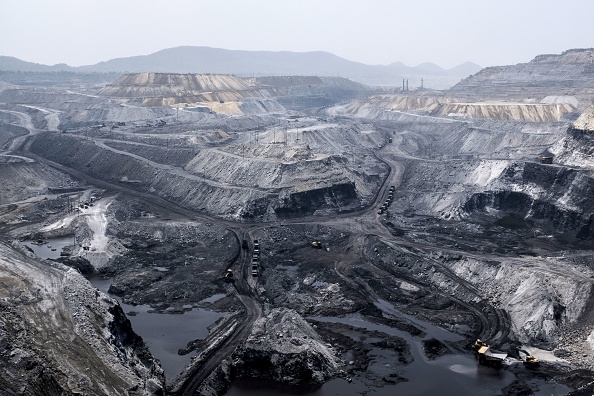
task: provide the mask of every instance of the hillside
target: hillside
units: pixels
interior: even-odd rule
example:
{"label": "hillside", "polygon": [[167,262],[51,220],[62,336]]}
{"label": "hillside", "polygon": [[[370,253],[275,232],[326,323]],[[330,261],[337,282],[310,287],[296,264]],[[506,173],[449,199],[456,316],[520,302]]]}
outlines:
{"label": "hillside", "polygon": [[581,110],[592,104],[592,97],[594,93],[594,49],[572,49],[559,54],[538,55],[531,62],[507,66],[488,67],[458,83],[448,91],[453,95],[470,95],[482,100],[487,98],[507,100],[532,99],[538,102],[552,95],[574,96],[577,101],[576,106]]}
{"label": "hillside", "polygon": [[249,98],[269,98],[275,94],[275,89],[244,79],[229,75],[199,74],[145,73],[135,73],[125,75],[100,90],[98,95],[114,98],[118,98],[144,106],[165,106],[192,107],[203,106],[215,111],[233,114],[241,114],[239,101]]}
{"label": "hillside", "polygon": [[65,64],[59,64],[51,66],[30,62],[27,62],[14,57],[6,56],[0,56],[0,71],[19,72],[48,72],[71,71],[75,69]]}

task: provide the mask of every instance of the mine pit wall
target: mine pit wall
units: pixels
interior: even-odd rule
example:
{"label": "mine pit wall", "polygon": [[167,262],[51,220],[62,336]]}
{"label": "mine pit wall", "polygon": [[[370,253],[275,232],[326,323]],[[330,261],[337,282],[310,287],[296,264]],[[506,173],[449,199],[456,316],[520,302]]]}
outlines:
{"label": "mine pit wall", "polygon": [[[19,136],[25,136],[30,132],[25,128],[0,121],[0,148],[2,148],[6,143]],[[5,114],[5,113],[0,112],[0,115]]]}
{"label": "mine pit wall", "polygon": [[0,205],[24,200],[48,192],[49,188],[58,186],[65,183],[66,178],[57,171],[51,168],[45,167],[38,163],[23,162],[0,163],[0,178],[3,186],[0,190]]}
{"label": "mine pit wall", "polygon": [[515,165],[511,165],[506,171],[502,172],[502,179],[507,179],[508,189],[497,191],[487,191],[474,193],[462,206],[463,212],[470,213],[477,210],[483,210],[488,207],[518,214],[525,218],[540,221],[545,230],[552,233],[569,233],[582,240],[589,240],[594,239],[594,178],[583,172],[565,168],[534,163],[524,163],[520,169]]}
{"label": "mine pit wall", "polygon": [[[576,271],[553,259],[542,259],[544,265],[556,270],[556,272],[536,271],[530,266],[523,266],[511,260],[504,259],[500,262],[486,262],[467,257],[463,257],[459,259],[443,261],[459,276],[487,293],[487,299],[490,304],[502,308],[510,315],[513,336],[521,342],[545,348],[553,348],[559,343],[564,327],[569,324],[576,324],[581,316],[592,293],[592,286],[588,278],[577,274],[583,274],[582,269]],[[583,269],[590,274],[591,270]]]}
{"label": "mine pit wall", "polygon": [[367,182],[374,181],[376,186],[380,184],[379,175],[369,175],[350,170],[346,158],[339,156],[332,156],[317,160],[306,160],[286,162],[281,162],[277,160],[250,158],[246,159],[216,151],[202,150],[184,167],[187,171],[200,176],[204,173],[218,182],[236,186],[261,188],[275,190],[287,188],[293,190],[299,189],[304,190],[308,189],[312,186],[350,182],[358,184],[358,194],[365,198],[370,198],[362,186]]}
{"label": "mine pit wall", "polygon": [[[522,341],[549,348],[559,343],[564,325],[577,325],[592,293],[590,278],[592,269],[577,267],[569,260],[566,265],[562,258],[533,258],[535,265],[544,267],[542,271],[534,271],[531,266],[520,265],[504,258],[494,266],[469,258],[448,262],[451,268],[461,277],[481,288],[491,291],[488,297],[494,304],[498,304],[510,314],[514,334]],[[505,213],[515,213],[523,219],[532,220],[542,232],[578,239],[585,243],[594,239],[594,180],[588,173],[555,166],[524,162],[523,166],[512,164],[502,175],[502,179],[506,179],[507,190],[476,192],[462,205],[463,213],[470,214],[492,208]]]}
{"label": "mine pit wall", "polygon": [[[451,97],[416,95],[407,96],[397,95],[377,95],[365,100],[356,100],[349,103],[344,108],[347,112],[359,117],[386,120],[405,121],[406,117],[400,112],[416,112],[420,116],[427,115],[433,117],[457,119],[472,119],[509,120],[535,122],[557,122],[561,120],[567,115],[572,114],[578,109],[570,103],[541,103],[501,102],[467,102]],[[424,117],[423,121],[430,122],[430,118]]]}
{"label": "mine pit wall", "polygon": [[[281,111],[285,109],[270,99],[277,94],[277,89],[267,86],[255,84],[253,80],[244,79],[229,75],[196,74],[135,73],[123,76],[113,83],[101,89],[97,94],[107,97],[117,98],[146,107],[179,106],[189,105],[193,106],[202,105],[208,107],[211,111],[232,114],[240,114],[248,112],[263,113],[271,111]],[[239,103],[248,98],[262,98],[261,102],[252,102],[243,106]]]}
{"label": "mine pit wall", "polygon": [[[141,338],[133,332],[130,321],[126,317],[120,306],[116,302],[96,290],[76,270],[70,269],[66,272],[64,289],[68,305],[71,310],[76,334],[97,351],[99,357],[105,365],[109,367],[118,375],[128,383],[134,383],[139,378],[145,378],[145,390],[151,389],[158,394],[164,387],[164,375],[162,370],[151,354]],[[99,318],[103,318],[104,323],[95,323]],[[135,390],[140,390],[139,386],[137,385]],[[90,329],[95,329],[96,335]],[[154,393],[149,391],[148,395]]]}
{"label": "mine pit wall", "polygon": [[[439,263],[446,260],[439,252],[423,257],[406,249],[393,246],[383,242],[376,237],[368,237],[365,241],[363,253],[366,260],[394,277],[375,278],[382,286],[375,288],[382,297],[389,301],[394,296],[398,296],[396,304],[403,302],[407,305],[413,305],[412,312],[431,322],[441,315],[447,326],[456,323],[447,323],[455,315],[447,315],[447,311],[465,312],[466,317],[471,319],[464,323],[470,327],[475,335],[486,337],[500,331],[505,332],[498,336],[504,338],[508,336],[499,320],[496,310],[483,296],[482,287],[474,289],[474,285],[469,287],[465,282],[458,279],[459,275],[451,272],[446,266]],[[436,309],[428,308],[432,299],[442,299],[442,305]],[[481,313],[494,329],[488,329],[476,313]],[[465,306],[459,305],[457,301],[465,303]],[[383,292],[388,295],[382,296]]]}
{"label": "mine pit wall", "polygon": [[195,157],[198,152],[198,150],[179,148],[171,148],[152,146],[144,144],[134,144],[118,141],[106,141],[105,144],[109,147],[143,157],[156,163],[181,167],[188,163],[191,159]]}
{"label": "mine pit wall", "polygon": [[239,108],[242,114],[246,114],[253,115],[257,114],[280,113],[285,113],[286,111],[285,107],[275,99],[255,98],[244,98],[240,100]]}
{"label": "mine pit wall", "polygon": [[[425,306],[424,300],[434,295],[428,290],[438,290],[453,299],[450,305],[439,309],[465,310],[472,315],[480,311],[485,315],[492,329],[482,328],[477,315],[474,322],[465,322],[480,336],[495,336],[495,332],[504,331],[496,337],[506,338],[549,349],[558,345],[566,325],[576,325],[585,311],[593,290],[589,277],[593,272],[588,268],[576,268],[571,259],[553,258],[539,259],[541,264],[552,271],[535,271],[533,266],[520,265],[512,259],[496,261],[479,260],[461,255],[454,255],[439,251],[432,253],[428,259],[422,259],[404,250],[398,250],[373,238],[367,238],[364,253],[366,259],[394,276],[396,283],[405,282],[419,289],[415,292],[406,291],[404,295],[411,294],[411,304]],[[511,329],[506,329],[499,319],[496,309],[505,310],[511,320]],[[402,294],[394,284],[385,284],[386,279],[382,279],[382,288],[392,295]],[[467,303],[466,309],[456,305],[455,300]],[[418,315],[424,310],[417,310]]]}
{"label": "mine pit wall", "polygon": [[430,115],[443,117],[450,116],[460,116],[475,119],[511,120],[537,122],[557,122],[561,120],[565,114],[574,112],[576,110],[571,104],[533,104],[511,103],[499,103],[495,104],[487,103],[450,103],[452,104],[440,105]]}
{"label": "mine pit wall", "polygon": [[594,130],[581,130],[574,127],[570,127],[567,132],[566,136],[559,140],[556,144],[551,147],[550,151],[554,156],[554,162],[569,166],[581,167],[583,168],[594,169]]}
{"label": "mine pit wall", "polygon": [[209,184],[199,176],[189,177],[156,168],[141,160],[100,148],[91,142],[69,136],[46,133],[35,137],[30,146],[30,150],[37,155],[88,174],[92,177],[147,193],[151,193],[193,210],[205,211],[214,215],[234,219],[267,219],[276,212],[311,213],[316,209],[310,207],[306,212],[302,202],[325,203],[322,209],[338,209],[358,206],[360,202],[354,183],[342,182],[321,187],[316,186],[298,194],[294,199],[279,199],[279,191],[269,191],[253,188],[225,187]]}
{"label": "mine pit wall", "polygon": [[49,265],[32,260],[13,250],[18,248],[16,243],[12,248],[0,243],[0,251],[4,260],[0,260],[0,272],[15,273],[2,292],[4,296],[0,316],[0,348],[4,356],[10,356],[9,360],[0,361],[0,394],[47,395],[83,394],[88,395],[154,395],[163,394],[164,384],[163,372],[141,339],[134,333],[117,302],[97,290],[78,272],[56,263]]}

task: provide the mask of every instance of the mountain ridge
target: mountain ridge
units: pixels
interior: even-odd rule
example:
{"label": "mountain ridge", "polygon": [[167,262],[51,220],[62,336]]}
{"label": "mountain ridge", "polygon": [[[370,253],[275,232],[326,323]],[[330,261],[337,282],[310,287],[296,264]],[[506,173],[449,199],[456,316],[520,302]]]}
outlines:
{"label": "mountain ridge", "polygon": [[9,71],[53,72],[60,71],[94,73],[116,72],[121,73],[142,72],[192,73],[232,74],[240,76],[287,75],[312,75],[345,77],[364,84],[373,85],[401,85],[403,79],[410,79],[413,84],[419,85],[421,77],[425,77],[425,81],[434,81],[437,89],[443,89],[453,85],[462,79],[481,70],[481,66],[468,62],[451,69],[444,69],[432,63],[426,62],[414,67],[404,65],[402,62],[394,62],[388,65],[370,65],[345,59],[331,53],[323,51],[297,52],[287,51],[259,51],[231,50],[200,46],[181,46],[165,49],[146,55],[116,58],[90,65],[74,67],[63,64],[50,66],[24,61],[14,57],[0,56],[0,70]]}

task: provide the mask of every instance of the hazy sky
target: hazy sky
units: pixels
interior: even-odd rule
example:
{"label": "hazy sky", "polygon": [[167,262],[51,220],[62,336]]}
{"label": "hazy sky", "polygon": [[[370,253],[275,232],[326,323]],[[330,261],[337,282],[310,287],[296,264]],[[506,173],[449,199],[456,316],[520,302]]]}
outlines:
{"label": "hazy sky", "polygon": [[387,64],[398,61],[413,66],[429,61],[448,69],[469,60],[482,66],[505,65],[529,61],[537,55],[545,53],[559,53],[567,49],[594,47],[594,0],[277,0],[12,0],[0,0],[0,55],[13,56],[27,61],[51,65],[61,63],[76,66],[92,64],[114,58],[149,54],[162,49],[185,45],[248,50],[327,51],[347,59],[369,64]]}

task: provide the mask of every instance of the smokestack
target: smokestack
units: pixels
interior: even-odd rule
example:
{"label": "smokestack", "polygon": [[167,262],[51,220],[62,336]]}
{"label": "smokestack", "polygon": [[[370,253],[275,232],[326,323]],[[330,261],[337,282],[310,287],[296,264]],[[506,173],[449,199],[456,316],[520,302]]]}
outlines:
{"label": "smokestack", "polygon": [[405,91],[405,79],[403,79],[402,91]]}
{"label": "smokestack", "polygon": [[410,91],[409,90],[408,78],[406,81],[406,91]]}

